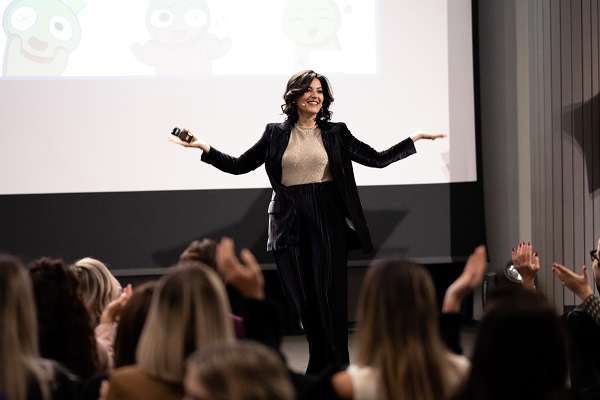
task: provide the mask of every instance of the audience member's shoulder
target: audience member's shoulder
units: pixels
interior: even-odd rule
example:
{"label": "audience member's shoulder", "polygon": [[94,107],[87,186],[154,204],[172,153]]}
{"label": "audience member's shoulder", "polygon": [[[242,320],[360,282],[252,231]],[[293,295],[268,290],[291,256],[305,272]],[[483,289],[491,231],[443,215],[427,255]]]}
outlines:
{"label": "audience member's shoulder", "polygon": [[452,367],[454,367],[457,371],[467,373],[471,365],[469,358],[463,355],[457,354],[452,352],[448,352],[447,358],[450,363]]}
{"label": "audience member's shoulder", "polygon": [[135,364],[129,365],[120,367],[115,369],[111,374],[110,379],[111,381],[119,379],[121,380],[125,380],[140,376],[144,376],[145,375],[141,369]]}
{"label": "audience member's shoulder", "polygon": [[452,352],[448,352],[447,357],[450,367],[446,369],[446,382],[449,393],[453,393],[457,391],[460,386],[464,383],[467,378],[469,374],[471,363],[469,359],[466,356],[457,354]]}
{"label": "audience member's shoulder", "polygon": [[[37,361],[48,381],[52,396],[55,399],[65,399],[63,400],[79,399],[79,395],[82,383],[79,378],[59,363],[53,360],[45,359],[40,359]],[[35,380],[31,380],[29,390],[30,394],[29,398],[34,399],[42,399],[39,385]]]}

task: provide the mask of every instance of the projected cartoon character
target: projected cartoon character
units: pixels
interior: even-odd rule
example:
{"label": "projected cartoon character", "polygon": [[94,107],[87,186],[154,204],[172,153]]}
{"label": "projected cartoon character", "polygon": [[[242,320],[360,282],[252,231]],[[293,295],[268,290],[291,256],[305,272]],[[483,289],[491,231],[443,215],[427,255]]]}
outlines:
{"label": "projected cartoon character", "polygon": [[294,62],[294,70],[308,69],[311,57],[320,52],[326,51],[330,53],[341,49],[338,37],[338,33],[341,23],[341,16],[338,6],[331,0],[290,0],[283,13],[283,30],[290,39],[296,42],[296,48]]}
{"label": "projected cartoon character", "polygon": [[15,0],[9,5],[4,14],[3,21],[3,26],[7,36],[4,55],[3,76],[59,76],[66,68],[69,56],[79,45],[81,34],[81,29],[77,14],[87,4],[82,0]]}
{"label": "projected cartoon character", "polygon": [[150,0],[146,21],[148,31],[153,38],[144,45],[136,44],[132,45],[132,52],[138,61],[146,65],[155,66],[157,75],[198,74],[212,74],[212,60],[222,57],[231,49],[231,38],[220,39],[215,35],[207,33],[210,21],[210,11],[204,0]]}

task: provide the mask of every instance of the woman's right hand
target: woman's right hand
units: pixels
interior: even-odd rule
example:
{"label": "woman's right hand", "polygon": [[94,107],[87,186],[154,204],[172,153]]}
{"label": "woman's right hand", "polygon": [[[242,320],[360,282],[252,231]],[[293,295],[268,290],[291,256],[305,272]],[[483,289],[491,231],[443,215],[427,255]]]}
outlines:
{"label": "woman's right hand", "polygon": [[[187,142],[172,134],[169,134],[168,139],[170,141],[185,147],[198,148],[207,153],[210,149],[210,145],[202,140],[196,136],[193,136],[192,142]],[[185,128],[184,131],[188,131]]]}
{"label": "woman's right hand", "polygon": [[532,248],[531,243],[526,243],[523,241],[519,243],[518,248],[512,248],[512,259],[513,265],[522,278],[521,284],[524,289],[535,290],[535,278],[540,268],[539,257],[536,252],[532,254]]}
{"label": "woman's right hand", "polygon": [[483,279],[487,264],[487,258],[486,247],[480,244],[469,257],[461,274],[446,290],[442,306],[442,312],[447,313],[459,313],[461,309],[464,299],[472,292],[475,287],[479,286]]}

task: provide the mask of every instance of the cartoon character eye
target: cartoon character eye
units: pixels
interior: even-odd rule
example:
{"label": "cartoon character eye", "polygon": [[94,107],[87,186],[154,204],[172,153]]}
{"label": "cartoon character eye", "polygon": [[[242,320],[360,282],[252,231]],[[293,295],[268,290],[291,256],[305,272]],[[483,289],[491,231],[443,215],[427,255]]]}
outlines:
{"label": "cartoon character eye", "polygon": [[191,9],[186,12],[184,16],[184,20],[187,25],[191,27],[201,27],[205,25],[208,21],[208,16],[203,10],[199,9]]}
{"label": "cartoon character eye", "polygon": [[334,19],[332,17],[326,16],[322,16],[319,18],[319,22],[324,23],[329,23],[334,22]]}
{"label": "cartoon character eye", "polygon": [[164,28],[169,26],[173,23],[174,19],[173,15],[170,11],[163,9],[155,10],[150,17],[150,23],[154,26],[158,28]]}
{"label": "cartoon character eye", "polygon": [[31,7],[24,6],[19,8],[14,11],[10,18],[11,25],[17,30],[22,31],[26,30],[32,27],[36,23],[37,19],[37,14],[35,10]]}
{"label": "cartoon character eye", "polygon": [[55,38],[61,41],[65,42],[71,39],[73,35],[73,28],[71,24],[65,17],[61,16],[55,16],[50,19],[48,24],[49,30]]}

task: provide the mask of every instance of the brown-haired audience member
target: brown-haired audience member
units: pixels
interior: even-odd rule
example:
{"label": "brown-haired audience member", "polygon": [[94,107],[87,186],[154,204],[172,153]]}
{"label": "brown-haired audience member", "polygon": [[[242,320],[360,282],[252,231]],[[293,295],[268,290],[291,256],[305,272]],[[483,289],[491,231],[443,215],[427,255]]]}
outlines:
{"label": "brown-haired audience member", "polygon": [[111,375],[107,398],[115,400],[127,399],[156,400],[182,399],[183,395],[183,378],[186,359],[190,354],[208,344],[218,341],[234,341],[233,327],[229,316],[230,310],[224,287],[218,275],[207,266],[180,266],[169,270],[160,280],[153,296],[147,318],[138,343],[136,355],[136,364],[115,369]]}
{"label": "brown-haired audience member", "polygon": [[[448,398],[462,383],[469,370],[469,360],[464,356],[453,353],[444,344],[439,332],[438,311],[434,284],[428,271],[422,266],[403,260],[386,259],[374,262],[367,271],[360,291],[357,309],[357,361],[346,370],[333,376],[333,386],[341,399],[368,400],[387,400],[404,399],[437,400]],[[481,282],[486,266],[485,246],[479,246],[470,257],[461,275],[448,289],[444,301],[444,312],[458,312],[464,299]]]}
{"label": "brown-haired audience member", "polygon": [[554,309],[543,296],[532,291],[507,286],[496,290],[489,294],[484,315],[479,325],[471,361],[471,371],[465,384],[454,400],[561,400],[570,398],[567,388],[567,367],[566,334],[564,327]]}
{"label": "brown-haired audience member", "polygon": [[26,269],[16,257],[0,253],[0,399],[16,400],[39,399],[43,400],[58,399],[69,400],[77,398],[78,380],[58,363],[40,358],[38,351],[38,336],[35,303],[31,282]]}
{"label": "brown-haired audience member", "polygon": [[107,359],[100,363],[98,350],[89,312],[80,295],[78,280],[62,259],[43,257],[32,262],[29,266],[29,274],[32,281],[35,298],[39,331],[39,338],[40,352],[43,357],[58,361],[81,379],[85,380],[98,373],[106,372],[109,364]]}
{"label": "brown-haired audience member", "polygon": [[114,362],[115,368],[135,364],[136,360],[135,356],[138,342],[145,323],[150,306],[152,297],[158,285],[158,281],[149,281],[137,286],[133,291],[128,301],[124,306],[121,312],[114,345]]}
{"label": "brown-haired audience member", "polygon": [[[132,365],[136,363],[135,355],[139,338],[145,322],[153,294],[158,284],[158,281],[149,281],[145,283],[137,286],[132,292],[128,300],[122,307],[120,312],[116,335],[114,342],[114,367],[117,368],[128,365]],[[99,398],[102,382],[106,380],[110,374],[101,374],[86,382],[83,392],[81,400],[96,400]]]}
{"label": "brown-haired audience member", "polygon": [[197,351],[188,358],[184,383],[186,395],[183,400],[295,400],[295,393],[285,365],[279,355],[269,348],[256,342],[248,341],[220,342],[209,345]]}
{"label": "brown-haired audience member", "polygon": [[199,261],[215,269],[216,269],[216,258],[217,242],[209,238],[200,238],[202,239],[193,240],[184,251],[180,254],[180,261]]}

